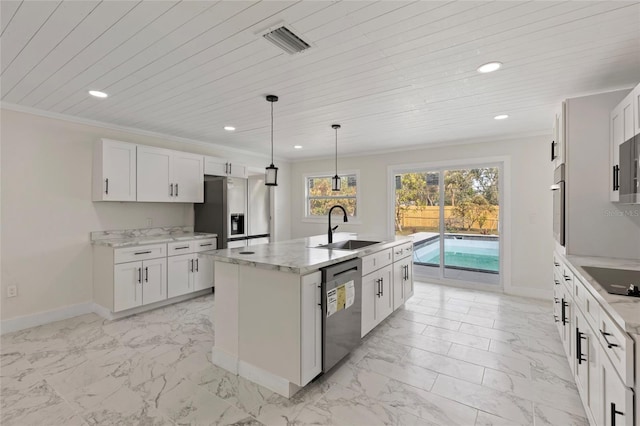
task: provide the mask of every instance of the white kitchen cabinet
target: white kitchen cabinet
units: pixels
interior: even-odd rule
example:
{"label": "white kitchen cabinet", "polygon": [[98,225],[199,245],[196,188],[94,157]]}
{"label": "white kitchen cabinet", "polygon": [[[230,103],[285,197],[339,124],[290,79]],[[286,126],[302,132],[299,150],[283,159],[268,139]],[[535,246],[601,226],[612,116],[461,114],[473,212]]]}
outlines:
{"label": "white kitchen cabinet", "polygon": [[555,113],[553,129],[553,139],[551,143],[551,160],[555,168],[562,164],[565,162],[566,143],[566,103],[563,101],[559,108]]}
{"label": "white kitchen cabinet", "polygon": [[144,146],[138,146],[137,153],[137,201],[162,202],[171,202],[175,200],[174,191],[174,185],[171,179],[171,168],[173,151],[166,149]]}
{"label": "white kitchen cabinet", "polygon": [[195,256],[195,277],[194,290],[196,291],[214,287],[214,261],[213,257],[199,253]]}
{"label": "white kitchen cabinet", "polygon": [[640,83],[634,89],[632,93],[633,102],[634,116],[634,134],[639,136],[640,132]]}
{"label": "white kitchen cabinet", "polygon": [[174,184],[175,197],[174,201],[200,203],[204,201],[204,157],[201,155],[197,155],[178,151],[174,151],[172,157],[171,180]]}
{"label": "white kitchen cabinet", "polygon": [[599,375],[599,361],[600,350],[597,336],[579,308],[574,310],[573,321],[575,341],[575,366],[574,375],[585,409],[592,419],[600,419],[601,413],[601,387]]}
{"label": "white kitchen cabinet", "polygon": [[113,295],[113,310],[116,312],[136,307],[142,305],[142,262],[132,262],[130,263],[119,264],[114,266]]}
{"label": "white kitchen cabinet", "polygon": [[151,303],[163,300],[167,298],[167,289],[166,258],[156,259],[118,264],[114,265],[113,304],[114,313]]}
{"label": "white kitchen cabinet", "polygon": [[407,257],[393,263],[393,302],[394,310],[403,305],[413,294],[412,270],[413,262],[412,257]]}
{"label": "white kitchen cabinet", "polygon": [[248,178],[248,167],[242,164],[236,163],[226,159],[215,157],[206,156],[204,166],[204,175],[224,176],[244,178]]}
{"label": "white kitchen cabinet", "polygon": [[165,149],[139,145],[137,152],[137,200],[153,202],[203,202],[204,196],[204,174],[203,165],[204,157],[199,155]]}
{"label": "white kitchen cabinet", "polygon": [[392,265],[388,265],[362,277],[362,308],[361,331],[361,337],[363,337],[389,315],[393,310],[393,270]]}
{"label": "white kitchen cabinet", "polygon": [[606,426],[634,426],[634,409],[633,394],[632,390],[626,387],[618,375],[612,364],[606,355],[601,354],[600,372],[602,393],[601,398],[603,418],[603,424]]}
{"label": "white kitchen cabinet", "polygon": [[629,93],[610,113],[610,171],[610,201],[616,202],[619,201],[619,167],[620,163],[619,154],[619,146],[636,134],[636,123],[638,119],[636,116],[635,105],[638,102],[636,93],[637,88]]}
{"label": "white kitchen cabinet", "polygon": [[303,384],[306,384],[322,372],[322,318],[321,295],[321,287],[322,273],[318,271],[301,277],[301,380]]}
{"label": "white kitchen cabinet", "polygon": [[168,281],[168,297],[172,298],[178,296],[194,291],[194,258],[192,254],[184,254],[186,255],[170,256],[167,259]]}
{"label": "white kitchen cabinet", "polygon": [[92,187],[93,197],[93,201],[136,201],[136,145],[129,143],[106,139],[102,139],[95,142],[93,150],[93,183]]}

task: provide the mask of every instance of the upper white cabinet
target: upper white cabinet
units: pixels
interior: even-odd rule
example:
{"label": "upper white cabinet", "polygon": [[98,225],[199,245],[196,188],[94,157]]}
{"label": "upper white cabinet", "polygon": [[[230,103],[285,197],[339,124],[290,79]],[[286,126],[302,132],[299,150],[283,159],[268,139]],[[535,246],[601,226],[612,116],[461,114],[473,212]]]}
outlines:
{"label": "upper white cabinet", "polygon": [[611,111],[610,118],[610,165],[609,169],[610,183],[610,201],[619,202],[620,170],[619,146],[638,133],[638,114],[640,85],[633,90]]}
{"label": "upper white cabinet", "polygon": [[137,201],[166,202],[203,202],[204,181],[203,156],[177,151],[139,145],[137,149]]}
{"label": "upper white cabinet", "polygon": [[136,145],[129,143],[105,139],[100,139],[94,144],[93,159],[93,201],[136,201]]}
{"label": "upper white cabinet", "polygon": [[562,102],[560,108],[556,111],[553,128],[553,139],[551,143],[551,152],[550,157],[555,167],[557,167],[565,162],[566,141],[566,103]]}
{"label": "upper white cabinet", "polygon": [[248,178],[248,169],[246,165],[231,162],[230,160],[216,157],[205,156],[204,174],[218,176],[226,176],[244,178]]}

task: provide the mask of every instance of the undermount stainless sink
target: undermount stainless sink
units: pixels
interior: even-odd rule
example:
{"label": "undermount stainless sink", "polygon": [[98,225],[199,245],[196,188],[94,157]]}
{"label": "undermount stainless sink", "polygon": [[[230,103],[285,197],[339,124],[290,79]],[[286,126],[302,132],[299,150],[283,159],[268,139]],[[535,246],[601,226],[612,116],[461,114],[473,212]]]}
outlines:
{"label": "undermount stainless sink", "polygon": [[363,248],[375,244],[380,243],[376,241],[352,240],[344,240],[346,241],[341,241],[329,244],[317,246],[319,248],[334,249],[351,250],[355,250]]}

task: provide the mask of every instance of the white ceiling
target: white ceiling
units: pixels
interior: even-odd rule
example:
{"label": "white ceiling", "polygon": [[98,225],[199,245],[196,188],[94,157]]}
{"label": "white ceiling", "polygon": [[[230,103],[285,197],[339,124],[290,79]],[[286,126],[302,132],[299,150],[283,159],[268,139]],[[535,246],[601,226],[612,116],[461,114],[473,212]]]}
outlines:
{"label": "white ceiling", "polygon": [[[334,135],[331,124],[340,122],[339,151],[343,153],[367,152],[458,140],[499,138],[511,135],[550,131],[554,109],[564,97],[634,86],[640,79],[640,2],[555,2],[317,1],[207,2],[143,1],[1,1],[1,102],[198,140],[269,154],[270,111],[264,95],[277,94],[281,100],[275,104],[275,155],[292,159],[333,154]],[[298,55],[288,55],[261,38],[261,33],[283,22],[313,47]],[[476,73],[477,66],[495,60],[505,63],[503,69],[491,74]],[[88,89],[107,91],[109,98],[102,100],[87,95]],[[495,121],[493,116],[503,113],[510,114],[509,120]],[[237,132],[224,132],[224,125],[235,125]],[[304,150],[293,150],[294,144],[304,145]]]}

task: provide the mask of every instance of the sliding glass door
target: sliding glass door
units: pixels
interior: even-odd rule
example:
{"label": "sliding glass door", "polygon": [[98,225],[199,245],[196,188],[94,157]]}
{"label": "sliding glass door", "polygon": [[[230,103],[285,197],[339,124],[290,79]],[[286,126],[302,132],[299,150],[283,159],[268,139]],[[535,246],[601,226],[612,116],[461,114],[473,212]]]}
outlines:
{"label": "sliding glass door", "polygon": [[500,221],[499,166],[483,167],[409,171],[395,176],[395,227],[397,235],[411,235],[414,240],[414,271],[417,276],[430,277],[488,284],[500,284],[500,246],[499,237]]}

